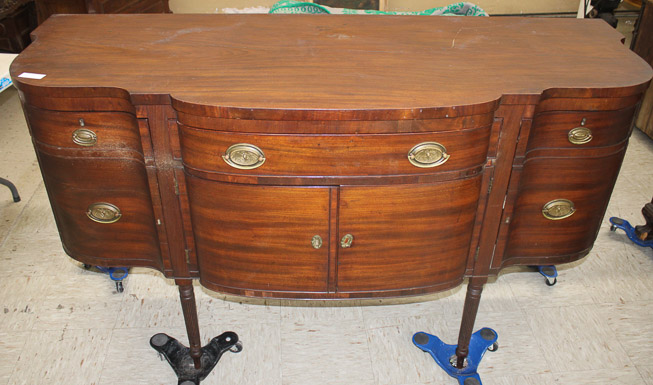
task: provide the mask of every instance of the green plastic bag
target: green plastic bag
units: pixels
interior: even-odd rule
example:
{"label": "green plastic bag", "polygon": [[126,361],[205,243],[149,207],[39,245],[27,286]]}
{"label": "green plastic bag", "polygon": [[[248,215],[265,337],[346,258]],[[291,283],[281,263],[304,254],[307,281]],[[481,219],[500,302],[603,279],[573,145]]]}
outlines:
{"label": "green plastic bag", "polygon": [[307,2],[284,0],[276,3],[272,6],[269,13],[278,14],[365,14],[398,15],[433,15],[456,16],[488,16],[488,14],[481,8],[471,3],[463,2],[456,3],[443,7],[431,8],[423,11],[413,12],[388,12],[373,10],[364,10],[341,8],[334,8]]}

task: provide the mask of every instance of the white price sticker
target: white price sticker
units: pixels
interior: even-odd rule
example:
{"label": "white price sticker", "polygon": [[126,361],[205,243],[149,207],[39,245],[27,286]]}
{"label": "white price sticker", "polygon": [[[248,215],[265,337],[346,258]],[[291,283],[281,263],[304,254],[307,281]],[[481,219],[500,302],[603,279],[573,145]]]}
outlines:
{"label": "white price sticker", "polygon": [[39,80],[45,77],[47,75],[45,74],[40,74],[36,73],[24,72],[17,77],[22,78],[35,79]]}

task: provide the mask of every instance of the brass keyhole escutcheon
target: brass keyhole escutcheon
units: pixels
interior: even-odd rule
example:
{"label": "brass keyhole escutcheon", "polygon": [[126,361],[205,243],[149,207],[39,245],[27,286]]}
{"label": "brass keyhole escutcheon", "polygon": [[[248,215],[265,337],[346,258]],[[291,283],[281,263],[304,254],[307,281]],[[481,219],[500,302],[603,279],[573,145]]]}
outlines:
{"label": "brass keyhole escutcheon", "polygon": [[444,164],[449,159],[450,155],[446,153],[446,149],[442,144],[435,142],[424,142],[413,147],[408,154],[408,159],[410,163],[417,167],[424,168],[429,168],[438,166]]}
{"label": "brass keyhole escutcheon", "polygon": [[347,234],[343,236],[340,243],[342,248],[350,248],[352,245],[354,239],[353,235],[349,234]]}
{"label": "brass keyhole escutcheon", "polygon": [[543,206],[542,213],[544,217],[550,220],[559,220],[567,218],[573,215],[576,211],[574,204],[572,201],[565,199],[556,199],[547,203]]}
{"label": "brass keyhole escutcheon", "polygon": [[314,235],[311,241],[311,243],[313,248],[316,249],[320,249],[323,243],[323,242],[322,238],[318,235]]}
{"label": "brass keyhole escutcheon", "polygon": [[72,141],[79,146],[83,146],[87,147],[94,146],[97,142],[97,135],[91,130],[85,128],[81,128],[74,131],[72,135]]}
{"label": "brass keyhole escutcheon", "polygon": [[110,203],[102,202],[98,202],[90,205],[89,206],[86,213],[89,219],[95,222],[99,223],[108,224],[116,222],[120,219],[122,215],[120,209],[116,206]]}
{"label": "brass keyhole escutcheon", "polygon": [[264,164],[266,159],[262,150],[254,145],[245,143],[233,144],[228,148],[223,156],[223,160],[229,165],[235,168],[247,170],[257,168]]}

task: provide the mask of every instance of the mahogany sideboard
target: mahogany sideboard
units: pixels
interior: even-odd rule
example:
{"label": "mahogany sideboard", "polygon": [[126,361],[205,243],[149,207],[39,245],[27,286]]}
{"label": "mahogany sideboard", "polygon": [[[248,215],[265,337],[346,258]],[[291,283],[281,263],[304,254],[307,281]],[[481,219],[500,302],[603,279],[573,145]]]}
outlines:
{"label": "mahogany sideboard", "polygon": [[[14,62],[10,71],[21,98],[64,249],[72,257],[84,263],[105,266],[147,266],[161,271],[178,284],[191,347],[186,357],[198,371],[215,364],[208,359],[236,346],[237,335],[223,336],[217,353],[201,346],[191,279],[213,290],[247,296],[314,299],[404,296],[450,289],[468,278],[468,289],[453,367],[465,365],[483,284],[508,265],[552,265],[576,260],[588,254],[596,237],[626,149],[634,115],[652,74],[650,66],[623,46],[620,35],[601,20],[513,18],[435,18],[403,16],[227,15],[69,15],[52,17],[34,32],[35,41]],[[158,334],[152,343],[160,348],[173,340]],[[199,382],[205,372],[188,381]]]}

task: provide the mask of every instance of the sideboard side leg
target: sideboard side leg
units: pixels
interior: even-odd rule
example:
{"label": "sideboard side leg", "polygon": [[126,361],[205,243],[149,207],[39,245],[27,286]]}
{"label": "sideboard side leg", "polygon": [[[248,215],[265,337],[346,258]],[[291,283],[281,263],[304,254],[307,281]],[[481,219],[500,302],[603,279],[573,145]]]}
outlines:
{"label": "sideboard side leg", "polygon": [[201,369],[201,364],[202,348],[199,327],[196,305],[192,282],[192,281],[181,280],[177,282],[179,291],[182,309],[189,341],[190,355],[193,359],[194,365],[196,369]]}
{"label": "sideboard side leg", "polygon": [[469,345],[473,330],[483,288],[488,278],[471,277],[469,282],[466,295],[458,340],[458,344],[455,352],[457,357],[456,362],[456,367],[461,370],[464,366],[464,362],[469,353]]}

